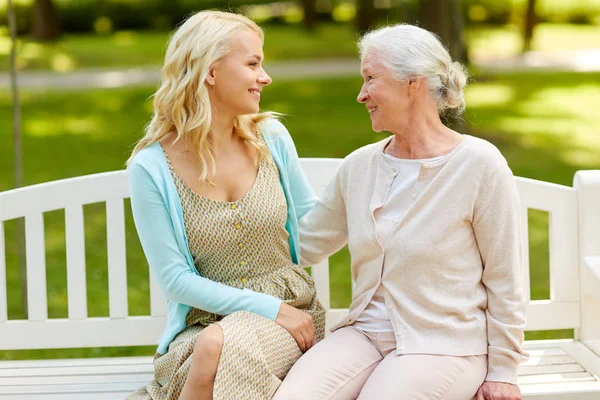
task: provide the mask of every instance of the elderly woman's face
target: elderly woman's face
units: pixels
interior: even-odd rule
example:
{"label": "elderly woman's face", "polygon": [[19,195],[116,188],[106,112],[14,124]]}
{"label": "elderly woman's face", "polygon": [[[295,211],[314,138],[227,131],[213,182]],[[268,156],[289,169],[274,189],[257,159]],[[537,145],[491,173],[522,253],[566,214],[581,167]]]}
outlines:
{"label": "elderly woman's face", "polygon": [[377,53],[370,51],[365,54],[361,63],[361,71],[364,81],[363,85],[357,99],[359,103],[364,103],[370,115],[373,131],[380,132],[384,130],[393,132],[395,127],[399,126],[406,118],[409,105],[408,91],[406,81],[400,81],[393,74],[381,61]]}

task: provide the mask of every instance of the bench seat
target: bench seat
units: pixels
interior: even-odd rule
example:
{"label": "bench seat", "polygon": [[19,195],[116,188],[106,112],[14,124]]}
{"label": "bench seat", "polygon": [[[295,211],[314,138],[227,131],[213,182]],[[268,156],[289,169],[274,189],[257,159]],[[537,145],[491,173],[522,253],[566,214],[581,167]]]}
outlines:
{"label": "bench seat", "polygon": [[[107,400],[119,400],[153,379],[152,357],[123,357],[117,358],[75,359],[30,361],[8,361],[0,362],[0,396],[16,400],[52,400],[56,399]],[[590,361],[595,357],[588,348],[579,342],[567,340],[539,341],[527,342],[526,348],[531,356],[530,360],[519,367],[519,383],[525,399],[571,399],[594,400],[600,399],[600,384],[599,371],[594,371],[594,366]]]}

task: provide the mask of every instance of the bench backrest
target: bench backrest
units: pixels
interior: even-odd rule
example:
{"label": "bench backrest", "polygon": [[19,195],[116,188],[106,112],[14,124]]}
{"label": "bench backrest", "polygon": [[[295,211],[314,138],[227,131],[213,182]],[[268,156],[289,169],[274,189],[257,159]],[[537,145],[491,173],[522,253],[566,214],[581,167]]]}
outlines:
{"label": "bench backrest", "polygon": [[[162,332],[166,319],[166,301],[153,277],[150,278],[150,316],[130,316],[128,310],[124,207],[124,201],[129,195],[127,171],[117,171],[51,182],[0,193],[0,350],[17,349],[154,345]],[[580,324],[580,306],[578,220],[577,194],[574,188],[517,177],[522,209],[522,231],[525,251],[523,277],[529,300],[530,296],[528,208],[549,212],[549,230],[550,299],[529,301],[527,330],[541,330],[578,328]],[[83,205],[100,202],[106,203],[109,317],[89,318],[87,311],[85,250]],[[68,318],[48,318],[45,245],[43,213],[64,208],[65,217],[68,306]],[[25,219],[28,302],[28,320],[8,320],[4,228],[4,221],[20,218]],[[302,159],[302,166],[317,195],[321,194],[341,163],[340,159]],[[330,309],[328,265],[324,263],[311,269],[320,299],[326,308]],[[329,326],[343,316],[343,310],[329,310],[328,321]]]}

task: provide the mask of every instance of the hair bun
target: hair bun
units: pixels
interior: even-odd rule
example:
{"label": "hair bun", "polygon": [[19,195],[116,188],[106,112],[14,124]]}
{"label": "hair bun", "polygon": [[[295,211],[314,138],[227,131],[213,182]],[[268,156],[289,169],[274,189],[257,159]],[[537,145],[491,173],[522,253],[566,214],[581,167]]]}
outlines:
{"label": "hair bun", "polygon": [[465,109],[464,89],[467,83],[468,73],[465,67],[460,62],[454,62],[449,65],[447,75],[443,81],[445,87],[443,91],[442,106],[443,109],[455,109],[460,113]]}

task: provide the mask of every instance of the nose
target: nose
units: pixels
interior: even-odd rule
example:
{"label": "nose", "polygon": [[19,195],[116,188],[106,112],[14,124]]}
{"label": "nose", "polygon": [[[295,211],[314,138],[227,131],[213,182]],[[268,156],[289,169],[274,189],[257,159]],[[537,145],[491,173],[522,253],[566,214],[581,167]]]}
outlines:
{"label": "nose", "polygon": [[259,76],[258,82],[263,85],[266,86],[270,85],[272,83],[272,79],[271,78],[266,72],[263,67]]}
{"label": "nose", "polygon": [[363,84],[357,98],[357,101],[360,103],[366,103],[366,102],[368,98],[368,94],[364,84]]}

